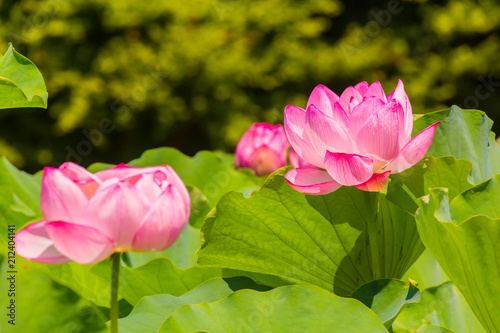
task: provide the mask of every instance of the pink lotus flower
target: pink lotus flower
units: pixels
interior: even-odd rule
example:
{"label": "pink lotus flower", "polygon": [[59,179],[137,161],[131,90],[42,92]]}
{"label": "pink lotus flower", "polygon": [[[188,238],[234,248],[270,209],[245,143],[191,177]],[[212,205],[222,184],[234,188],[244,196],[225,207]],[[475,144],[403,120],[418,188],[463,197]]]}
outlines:
{"label": "pink lotus flower", "polygon": [[16,236],[16,249],[18,254],[29,260],[52,264],[61,264],[73,261],[83,264],[93,264],[105,259],[115,252],[123,252],[131,250],[148,251],[156,251],[166,249],[173,244],[188,221],[190,213],[190,199],[187,189],[173,169],[169,166],[162,166],[142,168],[130,167],[122,164],[110,169],[93,174],[73,163],[65,163],[57,169],[49,167],[45,168],[42,184],[41,205],[44,220],[33,223],[18,232]]}
{"label": "pink lotus flower", "polygon": [[235,157],[235,166],[241,168],[249,168],[253,170],[257,176],[263,176],[268,175],[277,169],[287,164],[286,151],[290,145],[285,134],[282,125],[271,125],[267,123],[254,123],[246,133],[241,138],[236,148]]}
{"label": "pink lotus flower", "polygon": [[398,81],[396,89],[386,97],[380,83],[376,82],[369,86],[366,82],[362,82],[353,87],[346,88],[340,97],[323,85],[316,86],[308,101],[306,110],[289,104],[285,109],[285,131],[292,146],[298,155],[315,167],[302,167],[291,170],[285,176],[288,183],[299,192],[318,195],[332,192],[343,186],[353,186],[366,191],[379,191],[384,188],[390,173],[398,173],[414,165],[423,158],[433,140],[436,127],[439,122],[430,126],[411,139],[413,120],[411,106],[402,82]]}

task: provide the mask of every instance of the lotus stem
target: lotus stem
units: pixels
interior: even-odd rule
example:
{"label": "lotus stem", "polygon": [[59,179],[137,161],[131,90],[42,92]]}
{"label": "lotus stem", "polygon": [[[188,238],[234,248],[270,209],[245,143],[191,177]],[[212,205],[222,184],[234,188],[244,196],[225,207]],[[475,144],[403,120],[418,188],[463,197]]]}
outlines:
{"label": "lotus stem", "polygon": [[111,257],[112,264],[111,287],[111,293],[110,316],[110,333],[118,333],[118,296],[119,280],[120,258],[120,253],[116,251]]}
{"label": "lotus stem", "polygon": [[376,212],[375,219],[372,221],[368,221],[367,225],[367,229],[369,246],[371,254],[371,259],[373,279],[376,280],[382,278],[381,265],[378,232],[378,226],[380,210],[379,193],[377,193],[375,202]]}

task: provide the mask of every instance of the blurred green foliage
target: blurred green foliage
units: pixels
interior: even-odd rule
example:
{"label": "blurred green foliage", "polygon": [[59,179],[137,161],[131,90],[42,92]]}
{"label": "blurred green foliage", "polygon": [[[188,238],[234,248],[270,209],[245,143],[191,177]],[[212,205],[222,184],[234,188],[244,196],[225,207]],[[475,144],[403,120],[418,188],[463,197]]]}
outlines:
{"label": "blurred green foliage", "polygon": [[43,166],[70,160],[86,166],[96,161],[115,163],[131,160],[147,148],[173,146],[190,155],[201,149],[221,149],[232,152],[241,135],[255,121],[282,122],[283,109],[288,104],[303,106],[315,85],[323,83],[339,94],[346,87],[361,81],[381,81],[387,93],[395,89],[398,77],[403,80],[415,113],[425,113],[457,104],[465,108],[483,109],[494,119],[500,116],[497,110],[500,103],[500,43],[499,38],[500,4],[495,0],[432,1],[361,1],[343,2],[332,0],[204,0],[182,1],[88,0],[0,0],[0,52],[4,53],[10,40],[21,54],[32,60],[44,75],[49,93],[49,110],[8,111],[0,113],[0,155],[4,155],[16,165],[30,171],[36,171]]}

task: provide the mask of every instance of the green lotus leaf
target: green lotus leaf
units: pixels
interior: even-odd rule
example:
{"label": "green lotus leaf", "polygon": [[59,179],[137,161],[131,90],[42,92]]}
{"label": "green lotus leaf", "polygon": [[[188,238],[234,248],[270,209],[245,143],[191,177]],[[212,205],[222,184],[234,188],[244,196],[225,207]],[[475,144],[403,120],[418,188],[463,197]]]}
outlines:
{"label": "green lotus leaf", "polygon": [[393,279],[383,279],[381,280],[376,280],[363,285],[354,292],[351,297],[359,300],[377,314],[388,330],[392,328],[392,324],[402,310],[410,304],[420,302],[420,291],[412,282],[406,283],[402,281]]}
{"label": "green lotus leaf", "polygon": [[[160,294],[169,294],[175,296],[179,296],[189,291],[203,282],[214,277],[219,277],[221,274],[220,269],[194,266],[186,269],[181,269],[174,265],[170,259],[166,258],[157,258],[141,266],[133,268],[124,266],[120,268],[119,294],[133,305],[137,304],[142,297]],[[111,277],[111,266],[100,263],[92,266],[91,273],[95,274],[105,279]]]}
{"label": "green lotus leaf", "polygon": [[174,311],[161,327],[159,332],[184,332],[203,331],[223,333],[228,332],[328,332],[372,332],[387,332],[377,315],[355,299],[340,297],[315,286],[283,286],[264,293],[251,290],[240,290],[219,301],[184,306]]}
{"label": "green lotus leaf", "polygon": [[165,320],[177,309],[185,305],[217,301],[240,289],[252,289],[263,290],[249,279],[241,278],[224,279],[220,278],[213,278],[204,282],[197,287],[186,293],[180,296],[161,294],[142,298],[127,317],[119,319],[119,331],[123,333],[156,333]]}
{"label": "green lotus leaf", "polygon": [[432,189],[428,195],[421,198],[419,202],[420,208],[417,212],[416,218],[419,232],[426,247],[436,259],[445,272],[462,293],[479,320],[488,331],[495,332],[500,331],[500,319],[496,314],[500,304],[500,268],[499,263],[500,259],[500,215],[495,204],[500,190],[500,175],[496,175],[491,179],[475,186],[457,196],[450,202],[447,189],[443,188]]}
{"label": "green lotus leaf", "polygon": [[440,285],[426,289],[421,294],[420,303],[408,305],[398,316],[394,324],[394,332],[404,333],[426,331],[432,332],[431,327],[424,329],[424,325],[440,326],[441,328],[460,333],[474,332],[475,333],[482,333],[486,332],[473,313],[459,290],[454,286],[452,282],[446,282]]}
{"label": "green lotus leaf", "polygon": [[28,59],[14,50],[12,44],[9,44],[9,48],[0,60],[0,109],[34,107],[47,108],[47,101],[48,95],[42,75],[34,64]]}
{"label": "green lotus leaf", "polygon": [[[313,284],[347,297],[363,284],[380,278],[400,278],[419,256],[424,249],[418,238],[414,217],[387,200],[384,194],[361,191],[353,187],[344,187],[326,196],[307,196],[292,189],[282,177],[289,168],[283,168],[271,175],[261,189],[248,198],[239,193],[231,192],[222,197],[217,206],[208,216],[202,228],[203,245],[199,253],[199,264],[248,272],[257,277],[256,282],[274,287],[285,284]],[[379,236],[368,240],[368,230]]]}
{"label": "green lotus leaf", "polygon": [[491,131],[493,123],[484,112],[476,110],[465,110],[453,105],[450,109],[425,114],[414,121],[413,135],[415,135],[425,128],[438,121],[441,121],[437,128],[432,144],[427,152],[426,156],[431,156],[438,157],[451,155],[458,159],[464,159],[472,162],[472,171],[470,177],[471,183],[476,184],[488,179],[500,172],[500,147],[495,142],[495,135]]}

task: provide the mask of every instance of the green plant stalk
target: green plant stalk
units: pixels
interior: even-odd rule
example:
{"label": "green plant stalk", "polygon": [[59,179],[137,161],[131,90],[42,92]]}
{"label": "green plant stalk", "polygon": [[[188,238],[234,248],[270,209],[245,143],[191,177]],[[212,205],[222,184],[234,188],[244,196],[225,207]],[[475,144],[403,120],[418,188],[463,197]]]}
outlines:
{"label": "green plant stalk", "polygon": [[110,315],[110,333],[118,333],[118,296],[119,280],[120,258],[121,253],[117,252],[111,256],[112,265],[111,286],[111,292]]}
{"label": "green plant stalk", "polygon": [[375,219],[372,221],[367,221],[367,229],[369,246],[371,254],[371,258],[373,279],[375,280],[383,278],[381,270],[380,260],[380,256],[377,227],[377,223],[380,216],[380,202],[379,193],[377,193],[376,199],[374,203],[376,211]]}

